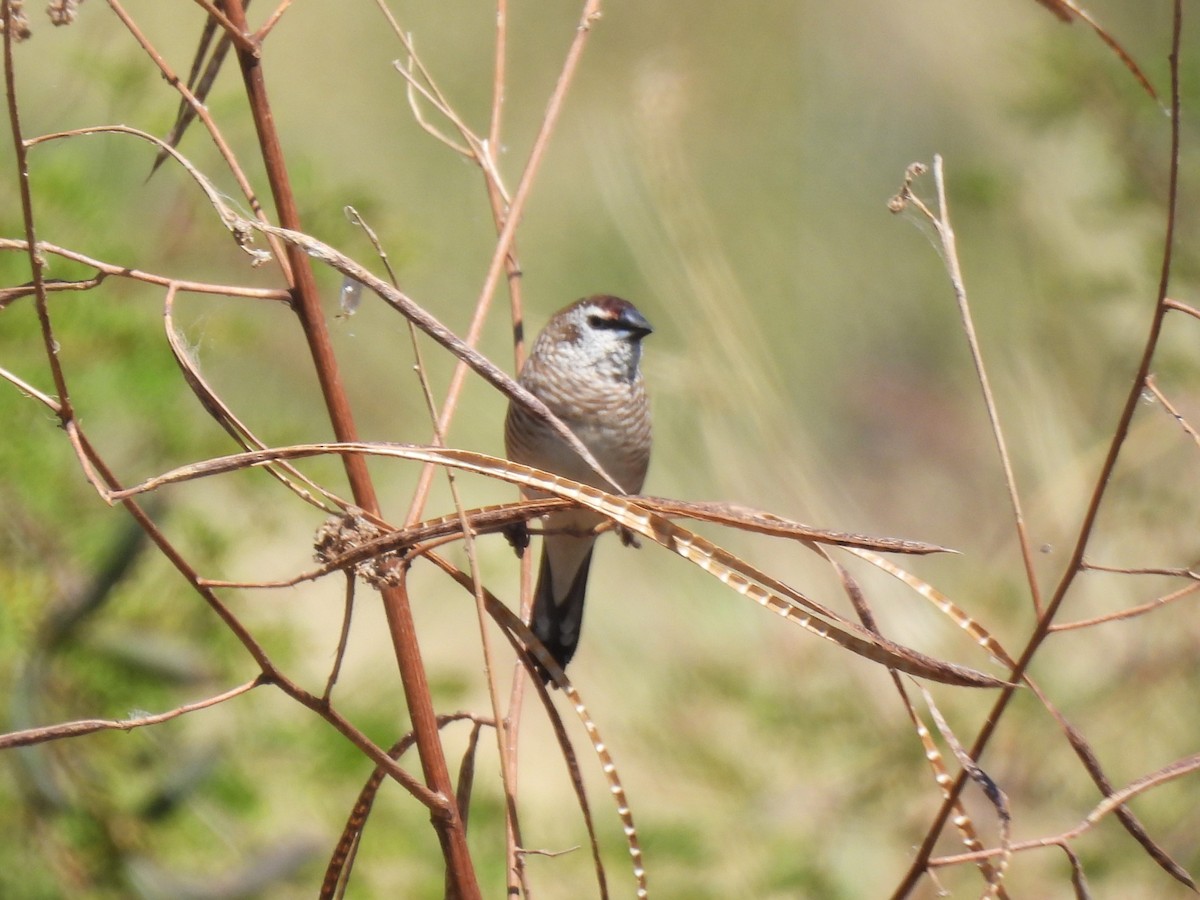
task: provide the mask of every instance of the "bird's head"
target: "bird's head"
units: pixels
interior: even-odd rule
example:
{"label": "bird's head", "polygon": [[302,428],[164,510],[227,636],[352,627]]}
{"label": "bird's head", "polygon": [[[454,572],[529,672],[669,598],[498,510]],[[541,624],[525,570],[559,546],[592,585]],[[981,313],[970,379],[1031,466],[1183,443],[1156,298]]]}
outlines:
{"label": "bird's head", "polygon": [[609,295],[597,295],[582,299],[559,311],[549,322],[539,337],[534,353],[543,352],[555,358],[556,364],[569,366],[577,370],[590,368],[599,374],[630,381],[637,377],[641,354],[641,340],[654,330],[643,315],[628,301]]}

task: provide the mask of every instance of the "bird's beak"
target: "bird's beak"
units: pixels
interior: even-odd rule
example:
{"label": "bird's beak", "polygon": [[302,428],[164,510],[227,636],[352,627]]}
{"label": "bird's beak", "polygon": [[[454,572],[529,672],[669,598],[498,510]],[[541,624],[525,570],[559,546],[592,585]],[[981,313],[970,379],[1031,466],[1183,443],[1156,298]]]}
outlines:
{"label": "bird's beak", "polygon": [[641,313],[632,307],[628,307],[621,312],[619,320],[622,325],[631,332],[636,339],[640,339],[653,332],[653,328]]}

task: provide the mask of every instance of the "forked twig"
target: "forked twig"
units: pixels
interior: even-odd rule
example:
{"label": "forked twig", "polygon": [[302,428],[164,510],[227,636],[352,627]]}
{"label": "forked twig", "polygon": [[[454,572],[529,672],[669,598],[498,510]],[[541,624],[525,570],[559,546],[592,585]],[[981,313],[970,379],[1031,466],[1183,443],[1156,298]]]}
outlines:
{"label": "forked twig", "polygon": [[[1095,826],[1105,817],[1119,809],[1130,800],[1139,795],[1176,779],[1200,772],[1200,753],[1179,759],[1134,781],[1107,797],[1090,811],[1086,817],[1074,827],[1051,837],[1012,843],[1007,849],[1013,853],[1053,846],[1065,847]],[[941,867],[993,857],[1003,852],[1003,847],[994,849],[930,859],[928,864],[932,867]],[[1196,886],[1189,884],[1194,890]]]}

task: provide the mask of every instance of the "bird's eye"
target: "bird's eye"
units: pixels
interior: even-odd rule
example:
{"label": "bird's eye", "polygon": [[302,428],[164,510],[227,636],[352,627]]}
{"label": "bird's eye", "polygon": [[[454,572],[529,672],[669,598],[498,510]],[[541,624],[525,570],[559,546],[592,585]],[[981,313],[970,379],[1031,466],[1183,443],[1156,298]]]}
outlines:
{"label": "bird's eye", "polygon": [[610,317],[598,314],[590,314],[587,319],[589,326],[595,329],[612,329],[621,327],[619,322]]}

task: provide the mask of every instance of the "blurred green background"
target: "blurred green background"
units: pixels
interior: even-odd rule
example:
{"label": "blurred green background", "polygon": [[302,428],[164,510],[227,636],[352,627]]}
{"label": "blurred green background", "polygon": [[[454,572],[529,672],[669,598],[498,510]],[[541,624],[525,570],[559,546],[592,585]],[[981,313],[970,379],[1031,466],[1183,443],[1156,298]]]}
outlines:
{"label": "blurred green background", "polygon": [[[943,154],[962,263],[1047,594],[1059,578],[1144,342],[1161,260],[1169,121],[1090,31],[1062,25],[1034,2],[705,3],[609,3],[595,28],[517,238],[530,337],[556,308],[594,291],[630,297],[657,327],[645,354],[657,437],[647,492],[693,499],[728,499],[829,528],[920,538],[955,547],[962,555],[900,561],[966,607],[1017,654],[1033,619],[1006,494],[952,295],[927,227],[886,210],[908,164]],[[888,679],[878,668],[784,624],[656,547],[630,553],[607,539],[594,568],[587,627],[572,673],[617,761],[640,829],[653,897],[883,897],[893,888],[940,797]],[[7,754],[0,781],[0,897],[309,897],[370,764],[319,720],[268,689],[154,729],[104,734]],[[253,664],[161,558],[138,550],[128,522],[89,489],[53,416],[11,387],[0,389],[0,595],[0,688],[9,700],[5,728],[169,709],[254,677]],[[294,4],[267,43],[264,67],[307,230],[375,268],[370,246],[341,213],[352,203],[379,233],[409,295],[464,334],[495,239],[480,174],[416,126],[392,62],[404,53],[373,3]],[[153,148],[128,137],[95,136],[41,146],[30,154],[39,238],[107,260],[177,277],[277,286],[271,270],[253,270],[178,166],[147,179]],[[99,290],[52,298],[60,353],[83,427],[125,482],[235,449],[189,394],[162,338],[162,291],[112,278]],[[1032,668],[1120,785],[1197,750],[1197,618],[1187,600],[1145,618],[1052,637]],[[33,7],[34,37],[15,52],[24,134],[119,122],[165,134],[177,101],[109,9],[96,2],[70,28],[52,29]],[[262,439],[273,445],[329,438],[301,331],[283,307],[191,295],[179,299],[177,316],[205,376]],[[1123,566],[1193,566],[1199,520],[1197,447],[1155,402],[1142,404],[1087,558]],[[261,475],[243,474],[162,492],[156,515],[208,577],[278,579],[308,567],[318,515]],[[1098,798],[1052,720],[1026,695],[1015,701],[982,763],[1009,796],[1018,840],[1075,826]],[[430,435],[401,318],[368,297],[357,315],[331,325],[363,438],[425,442]],[[577,4],[515,3],[510,11],[510,69],[501,166],[514,189],[578,18]],[[425,63],[466,120],[483,132],[490,100],[494,7],[453,1],[396,7]],[[227,599],[286,668],[319,693],[336,644],[343,585],[333,580],[299,589],[232,593]],[[440,709],[488,712],[471,598],[420,565],[412,577],[421,640]],[[351,897],[440,897],[440,858],[423,809],[389,784],[366,832]],[[363,588],[336,701],[375,740],[388,745],[408,728],[381,609]],[[554,851],[586,841],[550,731],[531,707],[522,736],[522,812],[527,843]],[[1097,897],[1185,896],[1111,819],[1075,843]],[[965,637],[898,583],[860,571],[885,632],[926,652],[989,668]],[[1200,806],[1194,777],[1142,796],[1132,805],[1164,847],[1194,871],[1200,866]],[[1089,6],[1166,94],[1170,5],[1097,2]],[[801,548],[780,541],[710,532],[757,564],[843,610],[833,579]],[[492,742],[485,741],[471,832],[487,897],[502,894],[503,839]],[[1198,423],[1197,321],[1172,315],[1155,370],[1165,394]],[[204,17],[193,3],[130,2],[127,8],[178,73],[186,71]],[[1084,618],[1154,599],[1179,582],[1087,573],[1068,596],[1064,618]],[[1173,297],[1196,301],[1197,130],[1186,120]],[[52,392],[31,300],[0,311],[0,365]],[[471,382],[449,443],[500,455],[504,403],[486,384]],[[209,105],[264,197],[267,193],[232,59]],[[1069,867],[1059,851],[1019,855],[1008,872],[1012,896],[1070,897]],[[576,722],[615,897],[633,893],[619,826]],[[539,898],[591,896],[587,852],[529,862]],[[992,695],[942,687],[934,692],[964,743],[982,722]],[[502,539],[480,542],[487,585],[515,604],[517,566]],[[23,236],[10,142],[0,150],[0,237]],[[373,463],[388,514],[403,518],[416,467]],[[232,198],[237,190],[203,132],[193,127],[180,148]],[[511,366],[506,301],[499,294],[482,349]],[[1200,97],[1195,23],[1184,34],[1185,106]],[[501,502],[511,488],[463,478],[466,503]],[[0,254],[0,287],[30,279],[23,256]],[[429,344],[424,354],[440,399],[452,362]],[[955,895],[976,896],[979,878],[966,868],[942,873]],[[968,791],[981,831],[994,836],[993,814]],[[91,273],[53,258],[49,276],[74,279]],[[318,272],[333,315],[340,277]],[[307,467],[340,488],[336,465]],[[466,740],[461,726],[447,739],[453,761]],[[451,510],[440,485],[429,514]]]}

